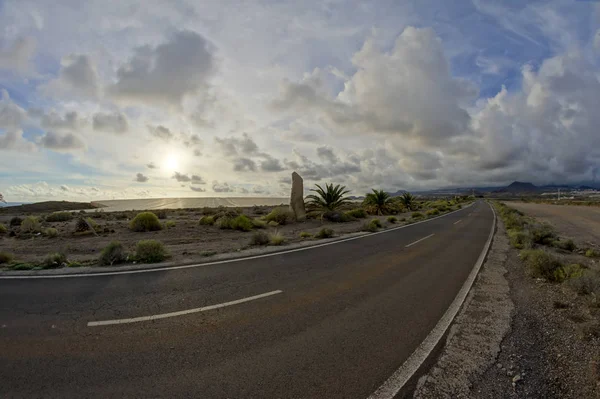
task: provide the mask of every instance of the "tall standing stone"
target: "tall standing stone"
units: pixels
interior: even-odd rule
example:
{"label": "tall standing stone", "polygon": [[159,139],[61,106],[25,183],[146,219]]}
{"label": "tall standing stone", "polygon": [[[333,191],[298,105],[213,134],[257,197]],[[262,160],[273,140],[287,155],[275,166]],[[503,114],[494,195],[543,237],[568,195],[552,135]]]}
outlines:
{"label": "tall standing stone", "polygon": [[293,171],[292,176],[292,185],[290,203],[290,209],[294,214],[297,221],[304,221],[306,218],[305,204],[304,203],[303,180],[300,175]]}

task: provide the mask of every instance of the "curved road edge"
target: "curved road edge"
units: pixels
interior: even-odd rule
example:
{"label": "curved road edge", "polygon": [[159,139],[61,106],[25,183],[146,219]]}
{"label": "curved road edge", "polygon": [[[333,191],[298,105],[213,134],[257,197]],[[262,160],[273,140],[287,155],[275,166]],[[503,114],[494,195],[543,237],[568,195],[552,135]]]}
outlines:
{"label": "curved road edge", "polygon": [[496,229],[496,214],[492,206],[488,203],[494,215],[492,226],[488,238],[480,255],[471,272],[453,301],[437,324],[406,361],[373,393],[367,399],[391,399],[395,397],[426,360],[430,355],[433,350],[440,341],[456,317],[469,293],[478,274],[489,252]]}
{"label": "curved road edge", "polygon": [[278,249],[264,253],[263,250],[256,255],[242,254],[236,254],[232,257],[227,257],[221,260],[180,264],[164,264],[132,266],[123,271],[123,267],[114,267],[109,270],[106,268],[89,270],[83,273],[79,270],[70,273],[66,273],[62,270],[25,271],[16,272],[8,271],[0,272],[0,280],[5,279],[36,279],[59,278],[94,277],[112,275],[134,274],[176,270],[209,266],[221,264],[230,263],[281,255],[289,253],[304,251],[355,240],[376,235],[383,234],[429,222],[468,209],[477,202],[473,202],[468,205],[460,209],[438,216],[424,220],[372,233],[350,233],[341,238],[337,238],[318,243],[310,243],[293,248],[284,250]]}

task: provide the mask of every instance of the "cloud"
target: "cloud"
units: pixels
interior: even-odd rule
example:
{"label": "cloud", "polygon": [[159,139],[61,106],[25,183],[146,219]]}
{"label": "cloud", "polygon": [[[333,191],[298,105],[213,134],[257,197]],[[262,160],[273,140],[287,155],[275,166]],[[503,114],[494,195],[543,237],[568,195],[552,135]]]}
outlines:
{"label": "cloud", "polygon": [[71,133],[66,134],[62,135],[58,133],[48,131],[42,136],[38,140],[38,144],[43,147],[49,149],[56,151],[63,152],[67,152],[73,150],[85,149],[85,143],[77,136]]}
{"label": "cloud", "polygon": [[248,171],[252,171],[252,172],[256,171],[256,163],[252,160],[248,158],[242,158],[244,157],[234,160],[234,171],[239,172]]}
{"label": "cloud", "polygon": [[206,184],[206,183],[200,176],[196,175],[192,175],[191,178],[192,185],[193,184]]}
{"label": "cloud", "polygon": [[200,145],[202,144],[202,140],[200,138],[197,134],[193,134],[188,136],[182,134],[182,138],[183,144],[187,147],[191,147],[195,146]]}
{"label": "cloud", "polygon": [[207,190],[201,187],[194,186],[190,186],[190,188],[192,191],[199,192],[204,192]]}
{"label": "cloud", "polygon": [[12,101],[8,92],[5,88],[0,91],[2,95],[0,101],[0,129],[16,129],[20,128],[26,117],[26,112],[19,106]]}
{"label": "cloud", "polygon": [[247,133],[243,133],[241,138],[235,137],[223,138],[215,137],[215,141],[218,145],[222,153],[226,156],[230,156],[243,155],[247,156],[256,154],[258,151],[258,146]]}
{"label": "cloud", "polygon": [[159,168],[152,162],[151,162],[147,164],[146,163],[146,167],[149,169],[154,169]]}
{"label": "cloud", "polygon": [[178,172],[174,172],[176,173],[171,177],[179,182],[190,182],[192,179],[186,174],[182,174]]}
{"label": "cloud", "polygon": [[42,116],[41,121],[41,126],[45,129],[59,131],[71,131],[78,130],[82,126],[84,122],[80,119],[78,113],[75,111],[71,111],[62,116],[55,112],[51,112]]}
{"label": "cloud", "polygon": [[140,182],[143,183],[148,181],[149,179],[150,178],[146,176],[141,173],[137,173],[136,176],[136,178],[134,179],[136,182]]}
{"label": "cloud", "polygon": [[35,151],[36,148],[34,143],[29,142],[22,137],[23,132],[20,130],[10,130],[3,134],[0,134],[0,150],[12,150],[26,152],[30,152]]}
{"label": "cloud", "polygon": [[276,110],[289,110],[301,113],[312,111],[320,113],[329,129],[338,134],[358,134],[379,133],[419,142],[425,145],[441,147],[447,139],[463,134],[469,127],[470,117],[464,106],[475,98],[478,89],[471,82],[451,77],[449,64],[446,60],[441,42],[432,29],[407,27],[398,37],[392,49],[388,52],[380,51],[372,38],[368,39],[360,50],[351,59],[357,71],[344,84],[344,89],[334,97],[328,94],[322,83],[322,71],[316,70],[299,83],[282,82],[280,96],[272,103]]}
{"label": "cloud", "polygon": [[107,132],[111,133],[120,134],[124,133],[128,131],[129,126],[127,118],[123,113],[119,112],[115,112],[113,113],[98,113],[94,114],[93,119],[93,129],[97,131]]}
{"label": "cloud", "polygon": [[62,191],[69,191],[69,187],[65,185],[61,185],[60,188]]}
{"label": "cloud", "polygon": [[214,58],[209,48],[209,44],[205,38],[192,31],[186,30],[175,33],[165,42],[155,47],[148,45],[135,48],[129,61],[118,68],[116,83],[108,87],[108,91],[114,98],[127,103],[133,103],[145,105],[180,107],[184,97],[204,88],[214,69]]}
{"label": "cloud", "polygon": [[71,54],[61,59],[61,67],[58,77],[40,88],[47,95],[53,97],[62,94],[72,94],[94,98],[98,96],[99,92],[98,73],[95,65],[90,56],[83,54]]}
{"label": "cloud", "polygon": [[223,183],[221,184],[217,181],[216,180],[212,182],[212,188],[214,192],[234,192],[235,188],[231,186],[227,183]]}
{"label": "cloud", "polygon": [[30,37],[21,37],[17,39],[10,45],[4,48],[0,49],[0,69],[12,70],[21,75],[30,75],[34,73],[34,67],[32,61],[37,46],[34,38]]}
{"label": "cloud", "polygon": [[260,166],[262,171],[269,172],[278,172],[284,170],[284,168],[279,160],[275,158],[269,156],[263,161],[262,161]]}
{"label": "cloud", "polygon": [[147,127],[150,132],[150,134],[154,137],[161,139],[165,141],[170,141],[175,137],[173,133],[167,128],[161,125],[155,126],[149,126],[151,125],[147,126]]}
{"label": "cloud", "polygon": [[332,164],[339,162],[339,160],[335,155],[332,148],[327,146],[322,146],[317,148],[317,153],[318,157]]}

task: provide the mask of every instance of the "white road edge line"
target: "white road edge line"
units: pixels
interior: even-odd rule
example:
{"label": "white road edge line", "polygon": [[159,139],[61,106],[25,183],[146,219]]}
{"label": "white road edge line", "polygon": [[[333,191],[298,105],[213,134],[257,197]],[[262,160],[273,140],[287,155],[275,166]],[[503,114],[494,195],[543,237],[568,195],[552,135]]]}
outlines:
{"label": "white road edge line", "polygon": [[278,294],[282,293],[284,291],[278,290],[273,291],[257,295],[236,300],[219,304],[202,307],[180,311],[161,314],[146,316],[131,318],[100,321],[91,321],[87,323],[87,327],[104,326],[109,325],[124,324],[155,320],[191,314],[231,306]]}
{"label": "white road edge line", "polygon": [[453,223],[455,225],[462,221],[462,219],[459,220]]}
{"label": "white road edge line", "polygon": [[431,234],[418,240],[411,243],[405,246],[407,248],[431,237],[435,235],[434,233],[432,234]]}
{"label": "white road edge line", "polygon": [[46,275],[0,275],[0,280],[5,279],[38,279],[69,278],[97,277],[128,274],[149,273],[154,272],[167,271],[210,266],[219,264],[232,263],[281,255],[296,252],[304,251],[364,238],[380,234],[382,234],[428,222],[465,210],[473,205],[474,202],[462,208],[433,218],[381,231],[321,244],[266,254],[204,263],[176,266],[168,266],[150,269],[132,270],[109,272],[84,273],[74,274]]}
{"label": "white road edge line", "polygon": [[488,253],[494,235],[496,223],[496,215],[494,210],[490,204],[494,217],[492,227],[485,245],[480,255],[471,272],[452,303],[433,329],[403,364],[372,394],[366,399],[393,399],[397,394],[418,369],[427,358],[443,336],[460,309],[469,292]]}

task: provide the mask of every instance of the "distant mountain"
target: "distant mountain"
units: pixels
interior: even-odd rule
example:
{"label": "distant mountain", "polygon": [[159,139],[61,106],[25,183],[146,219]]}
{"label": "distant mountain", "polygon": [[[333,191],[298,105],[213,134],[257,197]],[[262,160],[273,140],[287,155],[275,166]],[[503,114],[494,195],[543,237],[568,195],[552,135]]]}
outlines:
{"label": "distant mountain", "polygon": [[590,186],[582,185],[578,187],[576,187],[580,190],[595,190],[595,188]]}
{"label": "distant mountain", "polygon": [[494,193],[531,193],[540,191],[540,188],[536,186],[529,182],[523,182],[515,181],[506,187],[495,190]]}
{"label": "distant mountain", "polygon": [[405,190],[399,190],[393,193],[389,193],[391,197],[394,197],[403,195],[404,194],[408,192]]}

